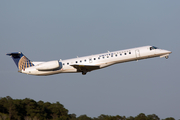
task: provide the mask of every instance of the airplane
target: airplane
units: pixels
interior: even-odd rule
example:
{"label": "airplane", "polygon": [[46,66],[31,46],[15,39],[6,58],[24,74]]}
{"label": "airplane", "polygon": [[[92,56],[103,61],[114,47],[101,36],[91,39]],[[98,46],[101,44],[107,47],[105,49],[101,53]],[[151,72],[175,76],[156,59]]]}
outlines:
{"label": "airplane", "polygon": [[133,61],[137,61],[143,59],[151,58],[156,57],[161,57],[159,58],[165,57],[167,60],[172,52],[167,50],[160,49],[154,46],[142,46],[144,47],[140,47],[128,49],[123,50],[104,53],[93,55],[83,57],[79,57],[71,59],[63,60],[56,60],[44,62],[34,62],[30,60],[20,52],[16,52],[7,54],[5,55],[11,56],[19,70],[18,72],[27,74],[32,75],[44,76],[62,73],[73,73],[80,72],[83,74],[81,75],[86,75],[87,72],[89,72],[103,68],[119,63],[121,63]]}

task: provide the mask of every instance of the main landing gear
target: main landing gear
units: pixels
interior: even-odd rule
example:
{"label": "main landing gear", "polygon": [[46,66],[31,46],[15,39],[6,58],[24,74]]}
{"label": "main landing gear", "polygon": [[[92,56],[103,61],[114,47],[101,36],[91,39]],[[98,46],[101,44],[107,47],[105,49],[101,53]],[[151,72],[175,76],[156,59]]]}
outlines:
{"label": "main landing gear", "polygon": [[82,71],[82,75],[86,75],[87,72],[86,71]]}

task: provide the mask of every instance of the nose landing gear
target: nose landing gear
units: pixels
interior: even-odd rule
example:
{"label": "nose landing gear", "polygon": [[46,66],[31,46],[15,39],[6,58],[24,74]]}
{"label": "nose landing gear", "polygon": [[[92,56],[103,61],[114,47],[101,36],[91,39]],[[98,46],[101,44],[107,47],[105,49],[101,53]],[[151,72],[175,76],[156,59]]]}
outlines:
{"label": "nose landing gear", "polygon": [[170,56],[165,56],[166,59],[170,58],[168,57]]}

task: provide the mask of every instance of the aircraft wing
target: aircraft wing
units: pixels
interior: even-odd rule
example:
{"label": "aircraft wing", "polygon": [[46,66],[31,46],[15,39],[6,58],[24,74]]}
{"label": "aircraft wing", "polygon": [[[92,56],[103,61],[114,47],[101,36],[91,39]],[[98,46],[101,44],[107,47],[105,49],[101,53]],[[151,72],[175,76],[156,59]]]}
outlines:
{"label": "aircraft wing", "polygon": [[73,64],[75,65],[70,65],[77,69],[77,71],[79,71],[80,72],[85,70],[86,71],[91,71],[97,69],[101,68],[100,67],[99,65],[83,65]]}

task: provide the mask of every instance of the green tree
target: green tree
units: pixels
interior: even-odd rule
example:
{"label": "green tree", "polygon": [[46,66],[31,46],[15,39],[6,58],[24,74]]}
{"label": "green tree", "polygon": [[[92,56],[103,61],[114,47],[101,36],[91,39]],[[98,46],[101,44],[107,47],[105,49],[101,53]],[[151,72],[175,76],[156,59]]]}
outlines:
{"label": "green tree", "polygon": [[92,118],[91,118],[86,115],[81,115],[76,119],[79,120],[92,120]]}
{"label": "green tree", "polygon": [[16,119],[20,120],[24,120],[24,114],[26,114],[25,106],[22,102],[22,100],[16,99],[17,100],[12,100],[14,101],[15,109],[17,114],[15,116]]}
{"label": "green tree", "polygon": [[51,109],[50,111],[51,103],[50,102],[47,102],[43,104],[43,106],[45,109],[44,108],[46,115],[47,120],[48,119],[52,119],[52,115],[51,117],[52,113]]}
{"label": "green tree", "polygon": [[102,115],[98,116],[97,120],[105,120],[109,118],[109,116],[108,115],[100,114]]}
{"label": "green tree", "polygon": [[68,110],[64,108],[64,106],[58,102],[54,103],[49,106],[49,108],[51,111],[51,115],[53,119],[56,119],[60,117],[61,116],[68,116]]}
{"label": "green tree", "polygon": [[5,98],[0,98],[0,112],[3,113],[8,114],[8,111],[6,107],[7,101],[7,99]]}
{"label": "green tree", "polygon": [[17,115],[16,107],[13,100],[10,96],[6,96],[8,97],[5,97],[4,106],[8,111],[9,117],[10,120],[12,119],[16,119],[14,118],[18,116]]}
{"label": "green tree", "polygon": [[0,113],[0,120],[8,120],[9,117],[8,114]]}
{"label": "green tree", "polygon": [[160,119],[157,115],[153,114],[151,115],[147,115],[147,119],[150,120],[160,120]]}
{"label": "green tree", "polygon": [[164,120],[176,120],[172,117],[167,117],[169,118],[161,119]]}
{"label": "green tree", "polygon": [[36,117],[40,120],[49,119],[53,118],[50,116],[51,112],[48,108],[50,105],[50,104],[51,103],[47,104],[42,101],[38,101],[40,102],[37,102],[38,107],[37,105],[37,110]]}
{"label": "green tree", "polygon": [[25,104],[26,115],[25,113],[25,115],[30,117],[32,119],[35,117],[38,112],[38,106],[36,102],[37,101],[35,101],[31,99],[27,98],[23,100],[23,104]]}
{"label": "green tree", "polygon": [[137,116],[136,116],[134,120],[148,120],[145,114],[143,113],[141,113]]}
{"label": "green tree", "polygon": [[127,120],[134,120],[135,118],[131,116],[127,118],[125,119]]}
{"label": "green tree", "polygon": [[76,120],[76,114],[72,113],[74,114],[69,114],[69,116],[70,120]]}
{"label": "green tree", "polygon": [[123,117],[118,115],[116,117],[117,120],[126,120],[126,117],[124,115]]}

